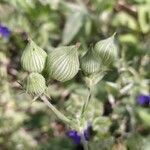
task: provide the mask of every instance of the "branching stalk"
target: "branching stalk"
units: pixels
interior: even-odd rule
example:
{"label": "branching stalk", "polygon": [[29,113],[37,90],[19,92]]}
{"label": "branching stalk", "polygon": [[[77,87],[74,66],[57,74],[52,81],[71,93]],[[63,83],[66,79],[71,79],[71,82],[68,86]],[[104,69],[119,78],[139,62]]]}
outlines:
{"label": "branching stalk", "polygon": [[85,113],[89,103],[91,99],[91,89],[92,88],[88,87],[88,95],[86,100],[83,105],[81,112],[81,117],[83,117],[84,113]]}
{"label": "branching stalk", "polygon": [[67,124],[71,124],[71,120],[69,119],[57,109],[50,103],[46,96],[42,95],[44,96],[41,96],[42,101],[52,110],[50,111],[53,111],[58,118],[63,121],[67,123]]}

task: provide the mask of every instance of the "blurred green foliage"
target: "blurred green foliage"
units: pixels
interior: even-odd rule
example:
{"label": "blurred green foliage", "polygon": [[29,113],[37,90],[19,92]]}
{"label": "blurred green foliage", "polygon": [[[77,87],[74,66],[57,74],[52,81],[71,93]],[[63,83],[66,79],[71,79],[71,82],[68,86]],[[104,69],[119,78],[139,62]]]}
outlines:
{"label": "blurred green foliage", "polygon": [[[0,149],[21,150],[25,149],[58,150],[70,150],[76,147],[65,134],[68,129],[65,125],[57,120],[56,116],[52,114],[50,110],[39,100],[31,104],[32,97],[25,94],[20,84],[26,75],[22,70],[20,64],[20,56],[27,43],[27,37],[29,36],[40,46],[47,51],[51,51],[55,46],[73,44],[77,42],[81,42],[80,55],[81,55],[96,42],[111,35],[116,31],[118,36],[118,42],[120,46],[119,54],[120,58],[114,66],[97,86],[92,89],[92,102],[89,107],[87,121],[89,116],[94,119],[92,123],[95,134],[90,142],[91,148],[99,150],[148,150],[150,147],[150,112],[149,108],[143,108],[136,103],[136,97],[141,94],[149,94],[150,60],[150,0],[144,0],[69,0],[0,0],[0,23],[8,27],[11,31],[11,36],[7,39],[0,37]],[[79,73],[74,80],[62,84],[53,80],[47,92],[52,98],[52,103],[66,114],[77,114],[87,93],[81,74]]]}

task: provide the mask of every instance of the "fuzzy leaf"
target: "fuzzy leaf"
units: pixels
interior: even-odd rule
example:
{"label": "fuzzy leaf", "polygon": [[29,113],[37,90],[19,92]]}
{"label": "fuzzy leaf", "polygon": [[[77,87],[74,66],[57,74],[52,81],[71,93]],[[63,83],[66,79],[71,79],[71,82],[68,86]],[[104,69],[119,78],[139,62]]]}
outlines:
{"label": "fuzzy leaf", "polygon": [[68,15],[67,21],[64,28],[62,38],[62,43],[65,45],[71,42],[77,34],[81,28],[83,24],[83,13],[79,11],[79,12],[74,13],[69,16]]}

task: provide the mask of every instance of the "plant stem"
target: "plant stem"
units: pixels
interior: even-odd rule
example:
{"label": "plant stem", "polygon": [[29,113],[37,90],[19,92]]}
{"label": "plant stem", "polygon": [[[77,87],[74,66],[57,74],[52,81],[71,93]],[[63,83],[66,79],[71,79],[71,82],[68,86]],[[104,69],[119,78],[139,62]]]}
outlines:
{"label": "plant stem", "polygon": [[91,89],[92,88],[88,87],[88,95],[86,100],[83,105],[81,112],[81,119],[83,117],[84,113],[85,113],[89,103],[91,99]]}
{"label": "plant stem", "polygon": [[52,110],[59,119],[69,124],[71,124],[71,120],[69,119],[57,109],[51,104],[45,95],[41,96],[42,101]]}
{"label": "plant stem", "polygon": [[84,150],[89,150],[88,145],[88,143],[85,139],[84,135],[82,133],[81,138],[81,140]]}

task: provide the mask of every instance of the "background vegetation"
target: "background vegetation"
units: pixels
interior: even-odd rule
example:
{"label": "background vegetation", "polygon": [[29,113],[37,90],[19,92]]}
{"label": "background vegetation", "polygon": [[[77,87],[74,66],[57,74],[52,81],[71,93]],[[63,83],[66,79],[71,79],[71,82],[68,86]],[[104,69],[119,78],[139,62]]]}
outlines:
{"label": "background vegetation", "polygon": [[[93,130],[93,135],[90,143],[94,150],[146,150],[150,149],[150,111],[149,106],[144,107],[137,103],[137,97],[142,94],[149,95],[150,60],[149,56],[150,52],[150,0],[56,0],[0,0],[0,24],[8,28],[10,32],[10,36],[4,37],[0,32],[0,149],[5,150],[28,150],[32,149],[49,150],[63,150],[82,149],[81,145],[74,145],[69,137],[66,136],[66,133],[69,129],[60,121],[56,117],[40,100],[31,103],[32,97],[24,92],[20,84],[23,79],[26,75],[23,71],[20,65],[20,57],[27,43],[27,37],[29,36],[40,46],[47,52],[60,45],[68,45],[80,42],[82,46],[79,51],[81,55],[96,42],[109,36],[117,32],[119,47],[119,54],[120,58],[114,66],[97,86],[93,90],[93,104],[91,104],[89,110],[98,117],[92,122]],[[76,114],[81,104],[87,93],[80,72],[76,78],[63,84],[59,82],[53,81],[47,91],[53,100],[53,104],[65,113],[71,113]]]}

